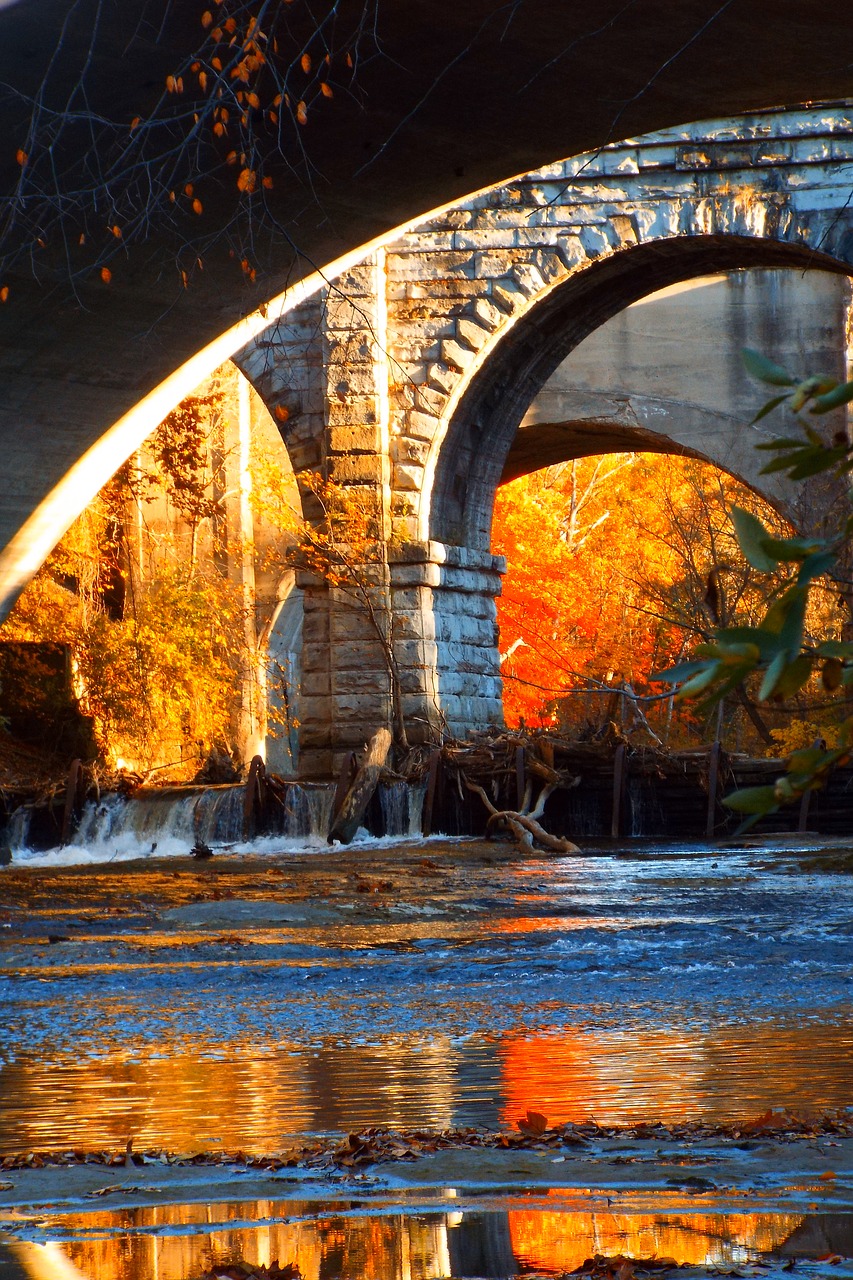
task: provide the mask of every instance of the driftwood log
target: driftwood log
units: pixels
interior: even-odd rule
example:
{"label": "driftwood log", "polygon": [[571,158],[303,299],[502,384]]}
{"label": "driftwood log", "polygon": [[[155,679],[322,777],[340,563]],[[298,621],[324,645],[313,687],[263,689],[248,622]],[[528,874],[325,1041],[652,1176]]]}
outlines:
{"label": "driftwood log", "polygon": [[532,849],[537,845],[555,852],[566,854],[581,853],[579,847],[565,838],[552,835],[543,828],[538,820],[543,814],[546,801],[555,788],[555,784],[547,783],[542,789],[534,809],[528,812],[530,803],[531,787],[527,786],[523,804],[520,810],[498,810],[481,786],[468,780],[463,773],[462,778],[466,787],[480,797],[490,814],[487,824],[487,836],[495,827],[505,826],[521,847]]}
{"label": "driftwood log", "polygon": [[361,825],[368,806],[377,786],[391,746],[392,736],[388,729],[380,728],[373,736],[367,745],[363,759],[357,770],[355,777],[339,809],[333,817],[328,837],[329,844],[336,840],[346,844],[350,843]]}

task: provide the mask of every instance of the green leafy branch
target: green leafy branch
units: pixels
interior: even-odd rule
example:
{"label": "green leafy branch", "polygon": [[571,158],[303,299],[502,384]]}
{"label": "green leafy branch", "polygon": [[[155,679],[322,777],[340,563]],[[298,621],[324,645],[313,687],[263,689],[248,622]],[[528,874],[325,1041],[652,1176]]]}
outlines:
{"label": "green leafy branch", "polygon": [[[651,679],[678,686],[678,699],[699,699],[707,711],[757,672],[762,677],[757,700],[782,701],[797,694],[816,675],[828,692],[846,691],[853,686],[853,643],[827,639],[809,643],[805,631],[808,598],[814,580],[835,570],[841,550],[853,535],[853,515],[849,515],[836,535],[828,540],[810,537],[775,538],[757,516],[736,506],[730,511],[737,541],[746,561],[761,574],[776,575],[787,570],[781,582],[767,587],[767,609],[759,625],[717,627],[709,641],[696,647],[693,659],[653,675]],[[785,436],[756,446],[775,455],[762,469],[762,474],[783,472],[796,482],[829,470],[841,478],[853,469],[853,448],[846,432],[838,431],[828,442],[801,414],[820,416],[853,400],[853,381],[843,382],[821,375],[800,379],[752,349],[743,352],[746,369],[765,384],[787,388],[772,398],[756,413],[753,424],[787,402],[802,429],[802,437]],[[747,816],[742,829],[752,826],[758,819],[824,785],[832,768],[847,761],[853,751],[853,716],[847,716],[838,727],[838,746],[828,751],[819,745],[796,751],[786,761],[786,773],[772,785],[740,789],[726,798],[725,805]]]}

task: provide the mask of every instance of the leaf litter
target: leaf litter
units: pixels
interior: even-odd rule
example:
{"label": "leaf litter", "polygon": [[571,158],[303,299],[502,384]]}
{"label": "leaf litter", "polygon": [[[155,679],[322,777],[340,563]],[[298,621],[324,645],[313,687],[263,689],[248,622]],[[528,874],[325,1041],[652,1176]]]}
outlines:
{"label": "leaf litter", "polygon": [[130,1141],[122,1151],[49,1150],[10,1154],[0,1158],[0,1171],[60,1166],[99,1165],[114,1168],[158,1164],[172,1166],[240,1166],[272,1173],[288,1167],[355,1169],[368,1165],[415,1159],[447,1149],[475,1149],[550,1150],[610,1140],[685,1142],[770,1138],[784,1142],[818,1138],[853,1137],[853,1109],[845,1108],[809,1117],[799,1116],[785,1108],[773,1108],[754,1118],[729,1124],[713,1124],[700,1121],[641,1123],[630,1125],[603,1125],[593,1121],[548,1125],[545,1114],[532,1108],[516,1121],[517,1130],[490,1131],[471,1126],[440,1130],[422,1129],[395,1130],[375,1125],[342,1137],[321,1137],[274,1154],[214,1151],[182,1153],[155,1148],[137,1152]]}

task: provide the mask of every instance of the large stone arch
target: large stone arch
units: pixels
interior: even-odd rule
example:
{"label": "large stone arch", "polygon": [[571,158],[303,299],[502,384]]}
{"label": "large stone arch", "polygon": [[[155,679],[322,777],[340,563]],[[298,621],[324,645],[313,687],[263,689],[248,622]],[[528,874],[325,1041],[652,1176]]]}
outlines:
{"label": "large stone arch", "polygon": [[[392,522],[399,539],[409,541],[400,575],[399,609],[419,610],[422,634],[421,664],[429,673],[433,687],[420,695],[420,714],[426,717],[430,700],[442,721],[457,731],[501,722],[494,606],[502,565],[488,552],[491,508],[513,438],[528,405],[567,352],[623,308],[660,288],[710,272],[783,267],[848,274],[853,257],[851,140],[828,137],[826,111],[802,110],[745,121],[713,122],[623,144],[528,175],[460,206],[387,248],[388,320],[392,356],[408,374],[408,383],[394,387],[396,432],[392,436]],[[405,330],[420,316],[424,329],[412,340]],[[765,493],[785,508],[787,498],[776,486]],[[415,560],[421,561],[419,600],[414,598]]]}
{"label": "large stone arch", "polygon": [[[388,597],[412,738],[446,728],[458,733],[501,721],[501,702],[494,617],[502,565],[489,553],[490,503],[523,412],[567,351],[625,307],[659,288],[709,272],[781,266],[846,274],[853,259],[853,114],[847,101],[677,127],[566,160],[477,193],[337,264],[333,278],[320,276],[270,307],[266,323],[258,312],[227,337],[227,349],[275,414],[299,480],[312,470],[372,493],[387,537]],[[362,742],[367,728],[388,719],[388,695],[361,621],[322,585],[306,582],[301,750],[305,773],[329,774],[339,753]]]}

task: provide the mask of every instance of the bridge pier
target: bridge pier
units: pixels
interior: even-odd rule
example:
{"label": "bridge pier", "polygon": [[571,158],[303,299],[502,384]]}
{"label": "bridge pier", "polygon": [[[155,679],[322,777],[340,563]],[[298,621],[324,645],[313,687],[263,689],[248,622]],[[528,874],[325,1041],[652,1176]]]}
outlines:
{"label": "bridge pier", "polygon": [[495,599],[506,567],[502,557],[436,542],[412,543],[390,549],[388,564],[362,566],[360,587],[331,587],[320,577],[303,571],[296,575],[304,606],[302,676],[299,706],[299,775],[307,779],[333,777],[347,751],[358,750],[379,726],[394,730],[395,692],[398,697],[408,742],[415,744],[503,725]]}

